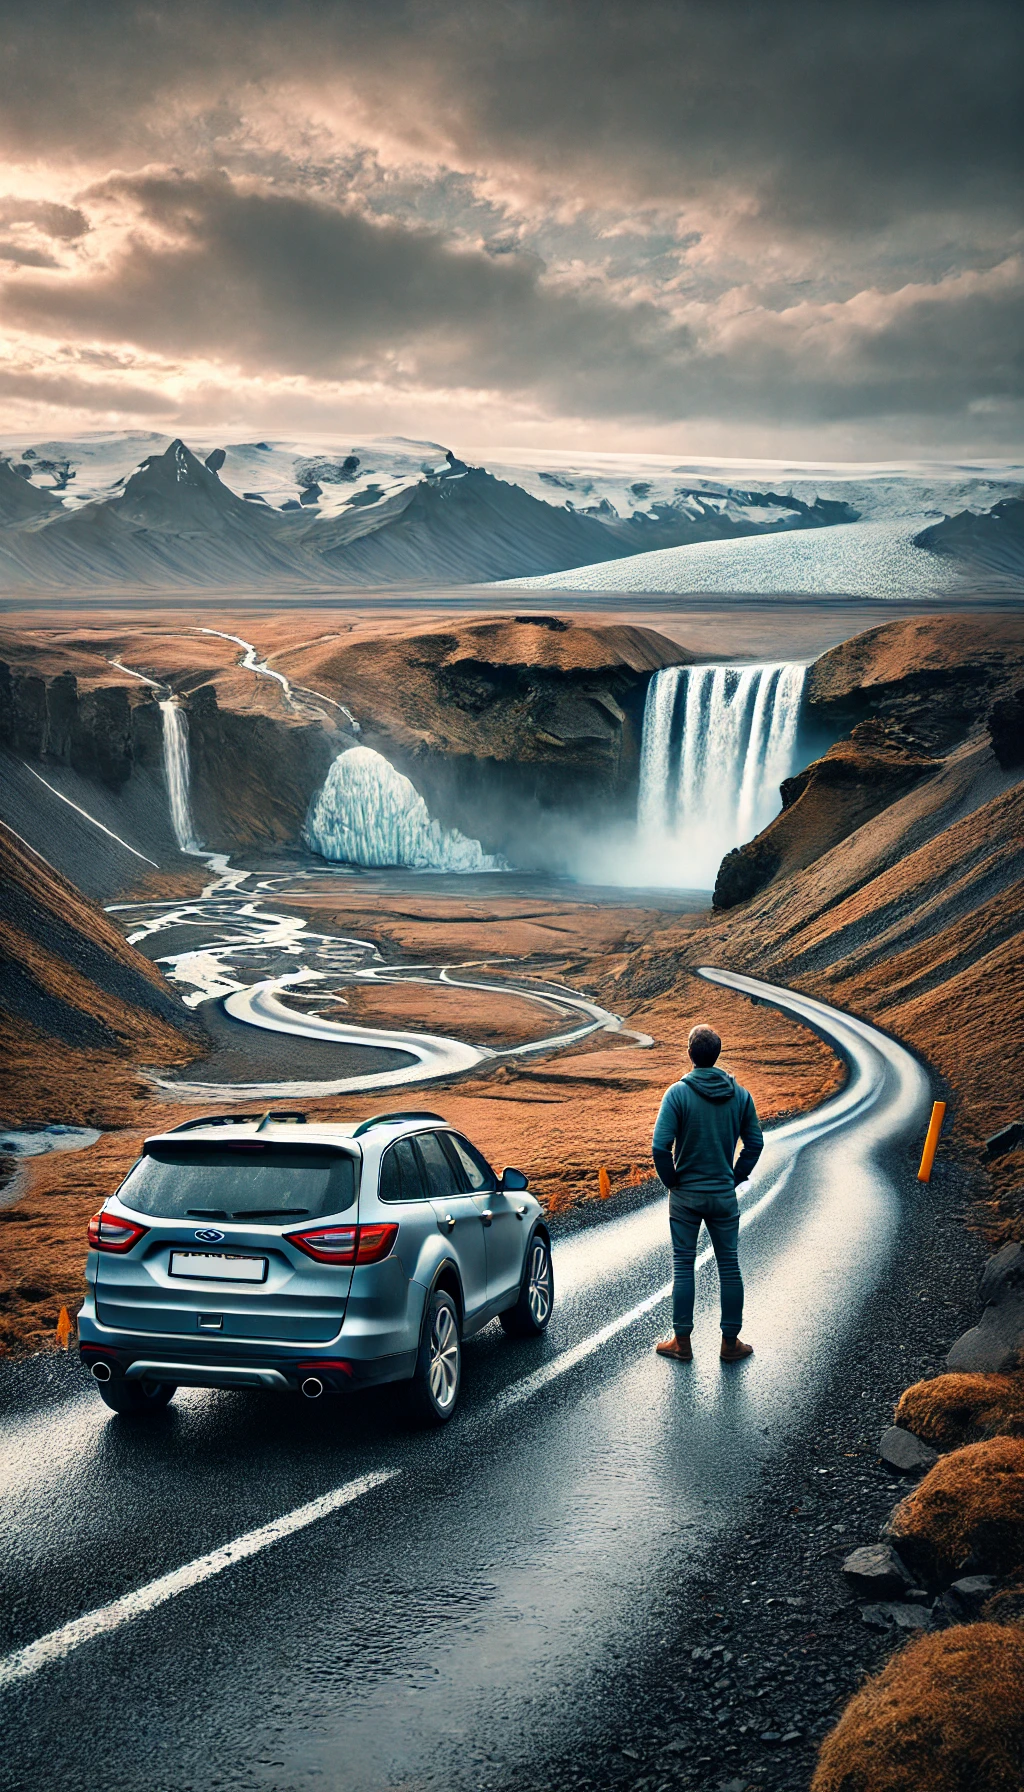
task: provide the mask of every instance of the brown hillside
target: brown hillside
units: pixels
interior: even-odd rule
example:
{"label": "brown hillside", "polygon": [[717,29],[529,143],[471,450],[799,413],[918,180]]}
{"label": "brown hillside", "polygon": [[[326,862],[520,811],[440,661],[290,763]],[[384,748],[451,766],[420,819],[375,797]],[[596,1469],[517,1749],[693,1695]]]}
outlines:
{"label": "brown hillside", "polygon": [[3,1109],[8,1125],[39,1121],[123,1123],[147,1091],[134,1068],[141,1063],[168,1065],[184,1063],[197,1056],[207,1042],[204,1028],[170,989],[155,966],[129,945],[107,917],[4,825],[0,824],[0,1050],[4,1054]]}
{"label": "brown hillside", "polygon": [[384,635],[342,644],[327,642],[275,655],[274,664],[290,678],[346,702],[368,730],[378,729],[410,749],[425,745],[451,753],[490,757],[501,761],[546,760],[613,733],[624,720],[619,707],[622,697],[645,686],[649,672],[692,657],[673,643],[645,627],[580,625],[557,617],[534,616],[518,618],[488,617],[439,623],[406,638]]}
{"label": "brown hillside", "polygon": [[958,738],[985,715],[989,704],[1017,681],[1024,662],[1024,617],[1002,614],[927,616],[886,624],[856,636],[823,654],[810,669],[806,699],[814,712],[855,720],[869,713],[887,715],[940,746]]}

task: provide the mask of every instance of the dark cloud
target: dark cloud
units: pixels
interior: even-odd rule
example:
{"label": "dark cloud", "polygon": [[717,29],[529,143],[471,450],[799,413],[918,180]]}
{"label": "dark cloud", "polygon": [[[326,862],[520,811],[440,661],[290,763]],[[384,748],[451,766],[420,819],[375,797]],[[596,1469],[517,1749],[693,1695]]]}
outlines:
{"label": "dark cloud", "polygon": [[55,268],[59,265],[53,256],[40,248],[14,241],[0,240],[0,262],[38,268]]}
{"label": "dark cloud", "polygon": [[864,293],[851,303],[705,313],[701,328],[683,327],[650,303],[623,305],[547,283],[535,258],[454,249],[437,233],[381,222],[303,195],[233,181],[226,176],[151,172],[111,178],[84,200],[128,207],[131,225],[113,262],[98,271],[46,276],[17,275],[0,288],[0,306],[9,323],[111,342],[129,341],[161,354],[204,357],[252,374],[297,374],[328,381],[359,377],[439,388],[466,386],[522,394],[578,415],[774,417],[823,421],[904,411],[958,411],[981,399],[1024,394],[1024,356],[1019,326],[1024,273],[1021,263],[895,294]]}
{"label": "dark cloud", "polygon": [[[955,432],[966,418],[1007,416],[1022,396],[1021,352],[1024,10],[1013,0],[630,0],[249,0],[114,0],[102,7],[50,0],[45,8],[8,8],[0,80],[0,137],[12,155],[54,170],[54,199],[0,199],[1,257],[22,264],[0,284],[6,321],[75,343],[127,344],[188,367],[196,359],[255,379],[366,380],[391,389],[520,395],[552,416],[826,422],[878,419],[880,442],[897,415]],[[73,245],[57,266],[50,246]]]}
{"label": "dark cloud", "polygon": [[0,197],[0,225],[29,224],[51,238],[70,241],[82,236],[89,230],[88,221],[80,209],[63,204],[9,195]]}
{"label": "dark cloud", "polygon": [[1011,0],[787,0],[771,5],[742,0],[585,0],[449,0],[377,0],[371,9],[360,0],[246,0],[82,7],[79,0],[50,0],[46,8],[9,9],[0,96],[7,140],[50,155],[59,143],[77,155],[94,145],[105,154],[165,129],[160,110],[187,100],[210,111],[214,132],[238,106],[254,107],[253,86],[307,80],[322,92],[354,86],[367,113],[431,144],[447,139],[471,166],[504,159],[592,192],[596,181],[637,198],[677,199],[739,185],[775,214],[804,225],[899,221],[914,209],[1016,209],[1024,154],[1021,112],[1024,11]]}
{"label": "dark cloud", "polygon": [[453,249],[438,233],[405,228],[300,195],[234,182],[222,174],[199,177],[150,173],[135,178],[118,176],[92,191],[90,199],[130,204],[135,225],[112,264],[102,270],[44,280],[20,277],[0,289],[2,313],[15,324],[134,342],[162,353],[218,356],[251,372],[299,373],[322,378],[412,376],[429,385],[472,383],[504,389],[550,388],[563,377],[594,380],[597,400],[610,383],[621,395],[635,381],[642,410],[663,378],[666,358],[685,349],[689,337],[648,303],[625,307],[544,287],[535,258]]}

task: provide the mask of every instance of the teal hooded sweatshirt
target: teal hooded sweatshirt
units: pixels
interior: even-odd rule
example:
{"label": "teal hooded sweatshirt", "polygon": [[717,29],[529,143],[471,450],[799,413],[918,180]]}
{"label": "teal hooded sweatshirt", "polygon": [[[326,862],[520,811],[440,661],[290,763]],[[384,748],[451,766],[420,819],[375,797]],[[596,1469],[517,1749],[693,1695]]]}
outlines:
{"label": "teal hooded sweatshirt", "polygon": [[[686,1209],[725,1218],[739,1212],[734,1188],[750,1175],[763,1149],[763,1137],[751,1095],[724,1071],[717,1067],[696,1068],[665,1091],[653,1135],[653,1158],[659,1176],[671,1192],[670,1212]],[[742,1139],[744,1149],[735,1164],[736,1145]]]}

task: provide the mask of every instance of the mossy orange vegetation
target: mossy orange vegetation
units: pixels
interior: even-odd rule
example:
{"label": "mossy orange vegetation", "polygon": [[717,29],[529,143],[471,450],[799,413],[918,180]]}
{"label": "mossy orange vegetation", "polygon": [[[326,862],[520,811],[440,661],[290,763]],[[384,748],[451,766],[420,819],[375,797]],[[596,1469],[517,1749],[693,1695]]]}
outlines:
{"label": "mossy orange vegetation", "polygon": [[823,1742],[811,1792],[1019,1792],[1024,1779],[1024,1629],[982,1622],[923,1637],[894,1656],[850,1701],[834,1731]]}
{"label": "mossy orange vegetation", "polygon": [[942,1458],[894,1511],[890,1529],[899,1551],[913,1571],[933,1585],[951,1582],[970,1559],[977,1571],[1011,1576],[1024,1571],[1024,1438],[996,1437],[959,1449]]}
{"label": "mossy orange vegetation", "polygon": [[996,1160],[988,1170],[991,1199],[978,1204],[976,1224],[990,1246],[996,1249],[1009,1242],[1024,1241],[1024,1148],[1006,1154]]}
{"label": "mossy orange vegetation", "polygon": [[942,1452],[997,1436],[1024,1436],[1024,1375],[949,1373],[913,1384],[901,1396],[896,1409],[896,1422]]}

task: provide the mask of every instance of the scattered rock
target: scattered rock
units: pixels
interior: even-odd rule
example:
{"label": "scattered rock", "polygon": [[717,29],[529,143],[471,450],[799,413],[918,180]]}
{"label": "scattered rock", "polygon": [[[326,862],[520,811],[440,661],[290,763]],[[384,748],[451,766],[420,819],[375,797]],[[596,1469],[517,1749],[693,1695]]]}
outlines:
{"label": "scattered rock", "polygon": [[1012,694],[997,701],[991,709],[988,720],[989,733],[997,760],[1004,770],[1014,769],[1024,763],[1024,689],[1019,689]]}
{"label": "scattered rock", "polygon": [[898,1425],[893,1425],[883,1432],[879,1446],[879,1454],[884,1465],[891,1470],[903,1474],[920,1475],[926,1473],[938,1459],[938,1452],[909,1431]]}
{"label": "scattered rock", "polygon": [[986,1267],[980,1289],[984,1308],[980,1321],[953,1344],[947,1356],[947,1365],[952,1370],[1003,1373],[1020,1366],[1024,1349],[1024,1246],[1015,1242],[1006,1245],[994,1255]]}
{"label": "scattered rock", "polygon": [[996,1586],[996,1577],[985,1575],[971,1575],[954,1582],[942,1596],[942,1605],[954,1621],[961,1622],[978,1618]]}
{"label": "scattered rock", "polygon": [[845,1580],[854,1593],[875,1600],[902,1599],[913,1586],[913,1578],[900,1558],[888,1543],[881,1542],[856,1549],[844,1561],[842,1570]]}
{"label": "scattered rock", "polygon": [[991,1159],[1002,1155],[1024,1144],[1024,1119],[1007,1125],[985,1140],[986,1156]]}
{"label": "scattered rock", "polygon": [[870,1628],[884,1630],[894,1628],[905,1631],[921,1631],[931,1628],[931,1612],[919,1604],[889,1602],[867,1603],[860,1608],[861,1620]]}

